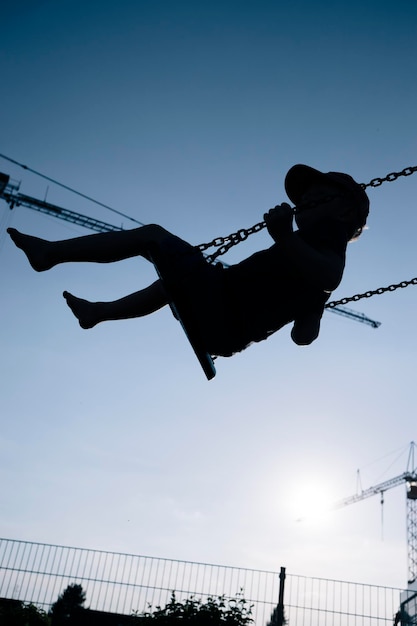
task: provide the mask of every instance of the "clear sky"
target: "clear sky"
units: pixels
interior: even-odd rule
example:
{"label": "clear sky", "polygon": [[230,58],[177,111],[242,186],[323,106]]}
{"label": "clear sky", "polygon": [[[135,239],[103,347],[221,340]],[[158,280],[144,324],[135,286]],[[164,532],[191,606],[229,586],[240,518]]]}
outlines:
{"label": "clear sky", "polygon": [[[2,201],[0,251],[1,326],[0,533],[4,537],[273,570],[285,566],[290,573],[404,587],[407,578],[405,486],[385,493],[383,540],[378,496],[313,523],[298,524],[295,517],[315,508],[311,495],[337,500],[356,492],[356,468],[360,468],[364,488],[402,473],[406,469],[408,444],[416,438],[415,398],[417,289],[413,287],[360,302],[353,308],[382,323],[378,329],[326,312],[319,340],[306,349],[291,343],[288,328],[237,356],[217,361],[217,378],[207,382],[178,324],[167,309],[146,319],[104,324],[86,332],[80,329],[61,296],[63,289],[93,300],[115,299],[148,284],[156,275],[142,258],[107,266],[67,265],[37,275],[4,233],[7,225],[50,239],[68,238],[88,231],[23,208],[10,211]],[[416,110],[417,6],[413,0],[392,3],[345,1],[123,0],[116,2],[27,0],[2,4],[0,152],[146,223],[155,221],[195,244],[258,222],[269,207],[287,200],[283,186],[286,171],[297,162],[324,170],[346,171],[361,183],[417,164]],[[359,241],[349,246],[346,273],[334,299],[417,276],[415,233],[417,225],[417,174],[369,191],[372,207],[368,229]],[[21,182],[21,192],[129,228],[127,221],[1,159],[0,170]],[[224,259],[231,263],[271,243],[263,232],[237,248]]]}

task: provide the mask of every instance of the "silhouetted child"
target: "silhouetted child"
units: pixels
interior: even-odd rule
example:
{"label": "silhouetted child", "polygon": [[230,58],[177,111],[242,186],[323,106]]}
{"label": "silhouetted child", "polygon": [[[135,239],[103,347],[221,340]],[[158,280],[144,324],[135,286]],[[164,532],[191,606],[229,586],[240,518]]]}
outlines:
{"label": "silhouetted child", "polygon": [[[362,187],[346,174],[335,172],[323,173],[304,165],[296,165],[288,171],[285,181],[286,194],[296,206],[294,210],[286,203],[277,206],[264,215],[268,231],[274,241],[273,245],[230,267],[208,263],[201,251],[162,228],[153,224],[130,230],[96,234],[53,242],[25,235],[12,228],[7,229],[15,244],[24,251],[35,271],[44,271],[64,262],[87,262],[108,263],[140,255],[153,262],[160,262],[170,269],[169,296],[165,285],[160,279],[142,290],[115,301],[107,302],[89,302],[64,291],[64,298],[83,329],[91,328],[100,322],[141,317],[154,312],[169,303],[171,297],[178,300],[202,338],[206,349],[211,355],[230,356],[251,344],[265,339],[288,323],[293,322],[291,337],[296,344],[307,345],[317,338],[324,306],[331,293],[340,283],[344,268],[347,243],[362,232],[369,210],[369,200]],[[293,232],[293,215],[299,229]]]}

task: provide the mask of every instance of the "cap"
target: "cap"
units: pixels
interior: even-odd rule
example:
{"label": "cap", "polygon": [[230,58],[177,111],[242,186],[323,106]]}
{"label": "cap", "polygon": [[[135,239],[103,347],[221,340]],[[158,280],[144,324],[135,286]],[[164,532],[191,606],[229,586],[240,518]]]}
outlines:
{"label": "cap", "polygon": [[330,172],[324,173],[309,166],[301,164],[296,164],[288,172],[285,179],[285,189],[288,196],[293,203],[297,205],[300,201],[306,189],[315,183],[319,182],[336,184],[344,188],[352,193],[355,199],[356,207],[360,213],[364,225],[369,212],[369,199],[362,186],[355,181],[350,175],[339,172]]}

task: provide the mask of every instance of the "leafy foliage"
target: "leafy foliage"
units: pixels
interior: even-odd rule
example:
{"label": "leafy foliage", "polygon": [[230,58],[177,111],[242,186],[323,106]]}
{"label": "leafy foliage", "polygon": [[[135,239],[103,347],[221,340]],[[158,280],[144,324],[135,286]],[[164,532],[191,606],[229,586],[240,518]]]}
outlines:
{"label": "leafy foliage", "polygon": [[228,598],[224,595],[216,597],[209,596],[205,602],[193,596],[181,602],[176,601],[175,591],[172,593],[170,602],[163,608],[157,606],[154,610],[140,614],[136,613],[137,623],[152,626],[172,626],[177,623],[187,626],[246,626],[253,622],[252,615],[252,606],[239,593],[233,598]]}
{"label": "leafy foliage", "polygon": [[2,604],[0,607],[0,624],[7,626],[49,626],[50,623],[47,614],[41,609],[32,604],[24,604],[23,602],[13,601],[14,602],[6,605]]}

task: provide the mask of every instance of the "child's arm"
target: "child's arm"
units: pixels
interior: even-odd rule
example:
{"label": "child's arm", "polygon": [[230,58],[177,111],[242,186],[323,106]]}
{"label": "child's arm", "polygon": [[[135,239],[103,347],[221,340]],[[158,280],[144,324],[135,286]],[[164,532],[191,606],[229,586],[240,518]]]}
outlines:
{"label": "child's arm", "polygon": [[331,250],[318,250],[312,247],[294,233],[292,224],[293,212],[289,204],[284,203],[270,210],[264,217],[268,231],[274,240],[279,244],[281,249],[290,262],[312,282],[325,291],[333,291],[340,283],[344,268],[344,258]]}

